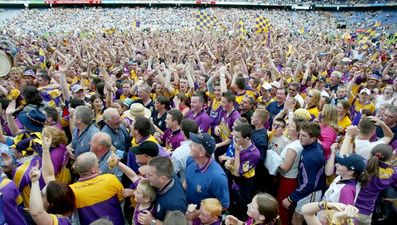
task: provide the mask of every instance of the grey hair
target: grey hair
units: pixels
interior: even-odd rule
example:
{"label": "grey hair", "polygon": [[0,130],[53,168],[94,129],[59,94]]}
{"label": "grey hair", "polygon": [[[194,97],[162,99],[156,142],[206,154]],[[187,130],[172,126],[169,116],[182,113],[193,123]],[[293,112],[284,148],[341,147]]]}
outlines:
{"label": "grey hair", "polygon": [[84,124],[89,125],[91,124],[94,118],[94,114],[91,108],[87,106],[77,106],[75,110],[75,119],[81,120]]}
{"label": "grey hair", "polygon": [[90,171],[94,166],[98,164],[98,160],[96,156],[93,152],[85,152],[78,156],[75,162],[74,167],[75,171],[81,176],[85,176],[90,175]]}
{"label": "grey hair", "polygon": [[111,108],[113,107],[109,108],[108,108],[104,110],[103,115],[103,120],[104,122],[108,122],[110,119],[111,121],[111,119],[113,115],[113,113],[118,114],[118,112],[116,108]]}

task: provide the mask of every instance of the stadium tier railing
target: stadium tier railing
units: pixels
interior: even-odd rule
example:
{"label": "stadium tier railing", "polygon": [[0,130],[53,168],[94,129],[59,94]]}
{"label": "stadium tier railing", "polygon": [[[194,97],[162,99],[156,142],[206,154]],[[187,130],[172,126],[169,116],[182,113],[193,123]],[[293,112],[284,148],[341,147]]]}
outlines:
{"label": "stadium tier railing", "polygon": [[126,5],[130,4],[145,5],[181,5],[207,5],[230,6],[258,6],[267,7],[265,6],[274,7],[289,7],[292,9],[303,9],[326,8],[353,8],[357,7],[361,8],[382,7],[397,7],[397,0],[390,1],[382,0],[362,0],[358,1],[346,0],[333,0],[319,1],[315,0],[309,1],[303,0],[291,0],[287,1],[279,0],[266,0],[262,1],[254,0],[184,0],[0,0],[0,5],[22,5],[26,6],[33,5],[43,5],[72,4],[105,5],[110,4],[114,5],[121,4]]}

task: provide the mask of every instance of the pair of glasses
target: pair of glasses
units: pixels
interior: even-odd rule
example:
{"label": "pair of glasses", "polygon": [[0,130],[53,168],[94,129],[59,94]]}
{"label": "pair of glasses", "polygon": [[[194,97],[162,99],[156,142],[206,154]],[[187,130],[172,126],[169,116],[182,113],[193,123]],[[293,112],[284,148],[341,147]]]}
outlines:
{"label": "pair of glasses", "polygon": [[273,124],[272,126],[277,129],[278,128],[283,126],[280,124]]}

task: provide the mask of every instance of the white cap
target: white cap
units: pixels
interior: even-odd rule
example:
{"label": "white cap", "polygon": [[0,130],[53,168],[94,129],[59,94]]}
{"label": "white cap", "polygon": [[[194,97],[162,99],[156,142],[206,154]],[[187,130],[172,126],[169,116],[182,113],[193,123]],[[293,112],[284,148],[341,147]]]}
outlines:
{"label": "white cap", "polygon": [[274,81],[270,83],[272,87],[273,86],[277,88],[277,89],[280,88],[280,83],[278,81]]}

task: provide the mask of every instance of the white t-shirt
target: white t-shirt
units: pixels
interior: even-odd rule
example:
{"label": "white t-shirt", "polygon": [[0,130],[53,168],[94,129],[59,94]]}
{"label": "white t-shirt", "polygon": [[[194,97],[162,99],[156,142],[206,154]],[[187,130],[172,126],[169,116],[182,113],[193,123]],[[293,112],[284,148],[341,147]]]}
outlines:
{"label": "white t-shirt", "polygon": [[279,171],[281,175],[287,178],[296,178],[298,174],[299,168],[298,169],[300,159],[300,155],[303,149],[303,146],[301,145],[299,140],[296,140],[290,143],[285,146],[280,154],[280,155],[282,158],[284,160],[287,153],[288,149],[291,149],[295,151],[296,152],[296,156],[292,166],[290,170],[288,172],[284,172],[280,170]]}
{"label": "white t-shirt", "polygon": [[269,144],[269,149],[271,149],[277,153],[278,154],[282,153],[281,152],[288,143],[289,141],[290,140],[283,135],[279,137],[273,137]]}
{"label": "white t-shirt", "polygon": [[377,145],[380,144],[389,144],[383,139],[385,138],[383,138],[379,140],[374,142],[370,142],[369,140],[365,140],[355,139],[355,153],[356,153],[363,157],[367,160],[370,158],[372,149]]}
{"label": "white t-shirt", "polygon": [[375,106],[376,111],[377,109],[378,111],[380,107],[384,104],[389,104],[394,103],[392,102],[396,100],[395,99],[393,96],[392,98],[388,100],[384,100],[383,95],[378,95],[377,98]]}

